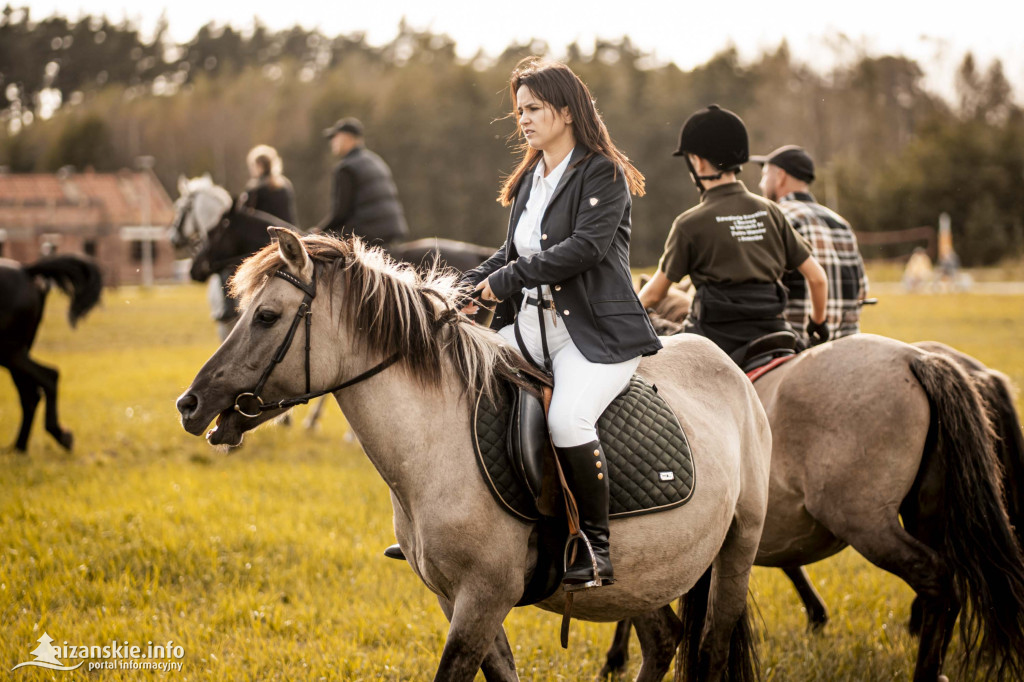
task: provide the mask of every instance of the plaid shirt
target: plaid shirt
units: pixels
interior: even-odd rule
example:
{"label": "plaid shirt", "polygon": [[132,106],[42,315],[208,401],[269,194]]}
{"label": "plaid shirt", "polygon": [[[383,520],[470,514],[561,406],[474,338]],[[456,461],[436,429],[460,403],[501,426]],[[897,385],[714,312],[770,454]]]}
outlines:
{"label": "plaid shirt", "polygon": [[[837,338],[859,332],[860,300],[866,296],[868,284],[856,238],[849,224],[839,215],[816,202],[811,193],[797,192],[782,197],[778,202],[783,212],[794,227],[810,243],[813,255],[825,270],[828,280],[827,320],[831,338]],[[784,274],[782,282],[789,290],[789,301],[784,315],[800,336],[807,341],[805,327],[813,309],[805,279],[799,272],[791,271]]]}

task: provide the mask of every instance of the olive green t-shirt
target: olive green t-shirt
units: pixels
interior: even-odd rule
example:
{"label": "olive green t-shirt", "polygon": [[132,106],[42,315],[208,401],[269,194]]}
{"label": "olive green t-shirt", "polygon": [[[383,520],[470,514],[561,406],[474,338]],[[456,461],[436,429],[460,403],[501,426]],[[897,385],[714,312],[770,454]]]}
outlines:
{"label": "olive green t-shirt", "polygon": [[748,191],[741,181],[709,188],[701,198],[701,203],[677,217],[668,236],[659,267],[671,281],[678,282],[688,274],[697,288],[706,283],[721,284],[736,284],[756,282],[773,282],[779,279],[785,270],[797,269],[812,253],[806,241],[790,224],[777,204]]}

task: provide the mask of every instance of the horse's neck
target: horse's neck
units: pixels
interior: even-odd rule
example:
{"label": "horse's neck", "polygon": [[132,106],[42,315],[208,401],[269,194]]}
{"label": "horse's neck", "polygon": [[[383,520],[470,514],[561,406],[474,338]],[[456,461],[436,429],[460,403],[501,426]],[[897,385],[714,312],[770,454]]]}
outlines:
{"label": "horse's neck", "polygon": [[450,377],[442,387],[424,389],[400,363],[363,382],[337,393],[338,403],[366,453],[385,481],[406,506],[412,507],[416,498],[434,499],[435,504],[444,491],[456,490],[460,480],[473,472],[472,448],[469,429],[469,410],[466,397]]}

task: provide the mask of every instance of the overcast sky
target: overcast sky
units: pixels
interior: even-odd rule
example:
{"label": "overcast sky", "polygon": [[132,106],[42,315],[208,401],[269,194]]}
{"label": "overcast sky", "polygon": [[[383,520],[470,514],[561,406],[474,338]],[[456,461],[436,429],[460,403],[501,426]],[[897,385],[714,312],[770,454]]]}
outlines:
{"label": "overcast sky", "polygon": [[588,50],[596,37],[616,39],[627,34],[638,48],[687,69],[704,62],[728,44],[735,45],[743,58],[754,59],[762,50],[775,48],[784,37],[798,59],[825,69],[864,50],[870,54],[899,53],[918,60],[927,73],[929,87],[948,96],[952,91],[953,73],[966,51],[973,51],[983,66],[1000,57],[1020,103],[1024,89],[1024,9],[1011,10],[1016,2],[977,0],[968,3],[865,0],[853,3],[843,2],[794,3],[741,0],[696,3],[685,0],[592,0],[585,2],[522,1],[485,3],[478,0],[422,0],[415,2],[392,0],[251,0],[245,1],[177,0],[163,7],[159,2],[102,0],[13,0],[14,7],[29,5],[36,20],[57,12],[74,19],[84,13],[103,14],[114,20],[132,18],[149,36],[162,12],[168,17],[172,39],[185,42],[206,22],[229,23],[240,29],[252,27],[254,15],[273,30],[299,25],[332,35],[364,32],[372,45],[391,41],[403,16],[412,27],[450,35],[456,42],[459,54],[468,58],[481,49],[493,56],[512,43],[537,38],[547,41],[557,57],[572,40]]}

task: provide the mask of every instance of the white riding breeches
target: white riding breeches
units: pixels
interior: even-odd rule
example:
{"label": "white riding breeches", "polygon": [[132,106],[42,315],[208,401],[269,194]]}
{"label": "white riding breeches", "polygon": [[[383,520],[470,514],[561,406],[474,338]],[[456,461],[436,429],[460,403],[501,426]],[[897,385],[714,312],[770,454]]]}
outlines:
{"label": "white riding breeches", "polygon": [[[565,448],[585,444],[598,440],[596,425],[599,418],[610,403],[624,390],[639,364],[640,357],[614,364],[595,363],[586,359],[574,344],[562,319],[554,322],[551,311],[544,309],[543,314],[548,351],[551,358],[554,381],[552,400],[548,416],[548,423],[553,445]],[[518,316],[520,332],[527,351],[534,361],[543,364],[544,358],[537,307],[525,304]],[[497,331],[514,348],[521,348],[515,339],[514,325],[508,325]]]}

